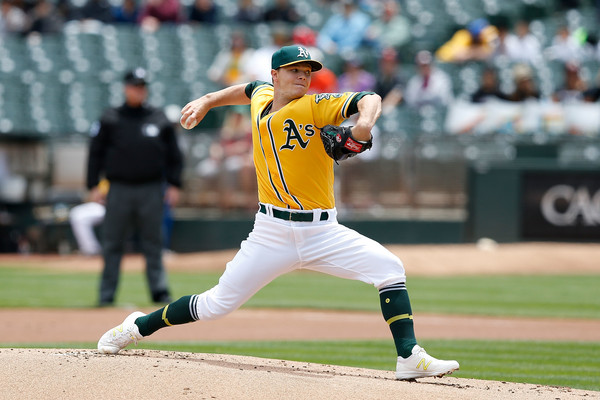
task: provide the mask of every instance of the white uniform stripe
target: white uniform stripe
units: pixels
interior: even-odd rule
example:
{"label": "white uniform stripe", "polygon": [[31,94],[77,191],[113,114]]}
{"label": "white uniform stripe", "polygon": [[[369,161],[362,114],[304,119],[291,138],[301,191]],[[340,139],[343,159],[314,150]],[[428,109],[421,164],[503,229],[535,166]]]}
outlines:
{"label": "white uniform stripe", "polygon": [[197,309],[198,295],[193,295],[191,299],[190,298],[189,308],[191,317],[195,320],[198,320],[199,318],[197,311]]}
{"label": "white uniform stripe", "polygon": [[399,283],[397,284],[389,285],[380,289],[379,292],[380,294],[391,291],[403,290],[407,290],[406,285],[405,283]]}

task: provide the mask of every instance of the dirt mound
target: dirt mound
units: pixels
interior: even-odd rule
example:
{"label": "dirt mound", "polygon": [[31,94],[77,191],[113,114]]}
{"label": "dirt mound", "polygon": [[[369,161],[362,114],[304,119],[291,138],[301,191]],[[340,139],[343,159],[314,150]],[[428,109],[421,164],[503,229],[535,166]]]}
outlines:
{"label": "dirt mound", "polygon": [[0,349],[0,369],[3,382],[0,399],[101,399],[213,399],[308,400],[387,399],[391,398],[418,399],[434,398],[452,400],[487,399],[583,399],[600,398],[597,392],[524,384],[464,379],[449,377],[420,379],[416,382],[395,381],[393,372],[248,357],[139,350],[127,350],[116,356],[101,355],[92,350],[38,349]]}

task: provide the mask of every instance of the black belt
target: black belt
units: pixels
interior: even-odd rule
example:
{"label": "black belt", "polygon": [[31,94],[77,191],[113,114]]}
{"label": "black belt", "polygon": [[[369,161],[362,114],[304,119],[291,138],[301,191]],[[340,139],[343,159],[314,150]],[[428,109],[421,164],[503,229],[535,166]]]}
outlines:
{"label": "black belt", "polygon": [[[313,222],[313,212],[297,212],[280,210],[276,209],[272,209],[272,216],[276,218],[288,221],[303,222]],[[329,216],[328,212],[321,210],[320,221],[328,220]],[[264,214],[267,214],[267,210],[265,204],[259,204],[259,211]]]}

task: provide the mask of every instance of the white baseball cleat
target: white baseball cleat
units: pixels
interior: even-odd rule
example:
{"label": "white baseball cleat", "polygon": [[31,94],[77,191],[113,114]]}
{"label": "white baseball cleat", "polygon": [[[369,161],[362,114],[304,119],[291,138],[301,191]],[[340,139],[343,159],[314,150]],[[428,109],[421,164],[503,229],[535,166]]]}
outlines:
{"label": "white baseball cleat", "polygon": [[106,354],[116,354],[121,350],[133,342],[137,345],[138,341],[144,337],[139,332],[138,326],[134,323],[136,319],[147,314],[137,311],[126,317],[123,323],[107,331],[100,339],[97,346],[99,352]]}
{"label": "white baseball cleat", "polygon": [[454,371],[459,369],[459,362],[452,360],[439,360],[427,354],[424,348],[417,345],[415,345],[412,350],[412,355],[407,358],[398,357],[396,372],[396,379],[401,380],[413,379],[427,377],[441,377]]}

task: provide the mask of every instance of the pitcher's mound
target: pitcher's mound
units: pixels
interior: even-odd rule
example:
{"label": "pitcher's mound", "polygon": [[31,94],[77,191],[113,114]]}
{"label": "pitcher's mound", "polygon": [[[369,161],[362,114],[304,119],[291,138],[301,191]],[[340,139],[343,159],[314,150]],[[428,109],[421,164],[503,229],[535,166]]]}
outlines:
{"label": "pitcher's mound", "polygon": [[600,398],[597,392],[534,385],[475,380],[450,377],[420,379],[416,382],[395,381],[393,371],[384,371],[238,356],[141,350],[126,350],[115,356],[98,354],[95,350],[43,349],[0,349],[0,375],[3,381],[0,399],[128,399],[211,399],[234,400],[240,399],[275,400],[291,399],[296,400],[401,399],[519,399],[565,399]]}

